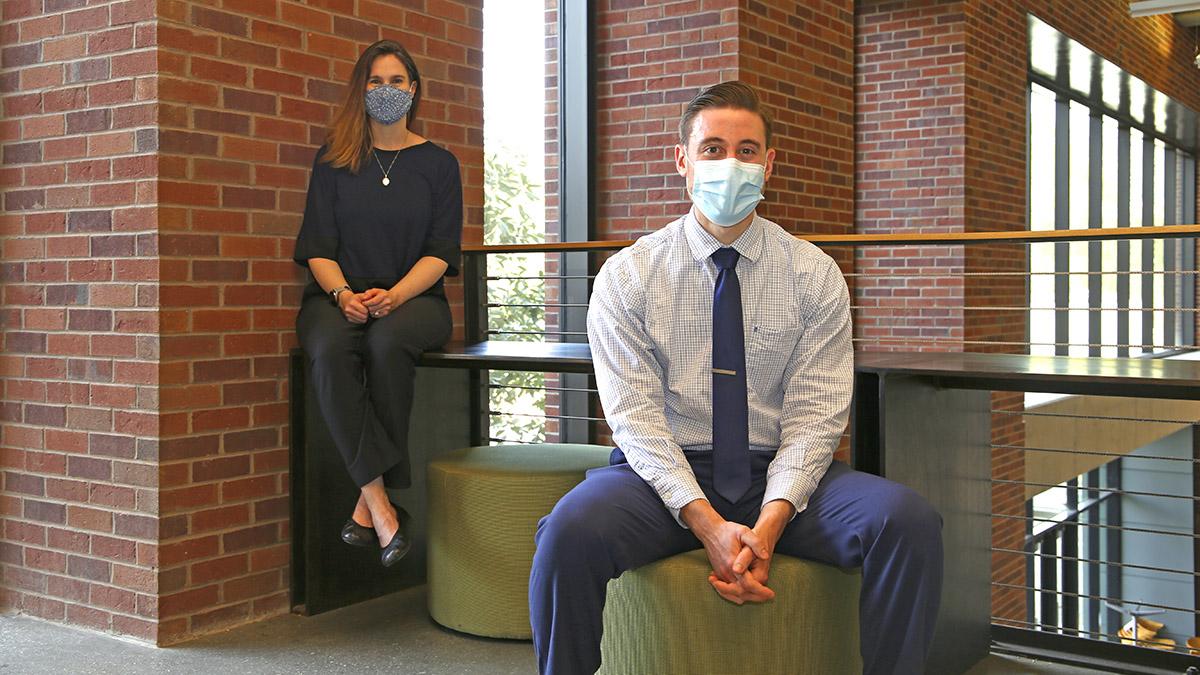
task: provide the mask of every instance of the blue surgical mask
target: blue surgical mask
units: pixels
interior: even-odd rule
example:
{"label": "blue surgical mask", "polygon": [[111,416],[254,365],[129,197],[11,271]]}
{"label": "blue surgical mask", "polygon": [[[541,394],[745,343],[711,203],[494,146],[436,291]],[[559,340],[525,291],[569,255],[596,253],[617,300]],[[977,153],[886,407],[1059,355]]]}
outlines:
{"label": "blue surgical mask", "polygon": [[394,123],[405,117],[411,108],[413,101],[413,96],[408,90],[390,86],[379,86],[366,92],[365,97],[365,105],[368,115],[382,124],[389,125]]}
{"label": "blue surgical mask", "polygon": [[691,190],[691,198],[696,207],[712,222],[721,227],[732,227],[752,213],[759,202],[764,199],[761,192],[765,179],[765,166],[740,161],[735,158],[727,158],[722,160],[708,160],[692,162],[693,170],[693,184]]}

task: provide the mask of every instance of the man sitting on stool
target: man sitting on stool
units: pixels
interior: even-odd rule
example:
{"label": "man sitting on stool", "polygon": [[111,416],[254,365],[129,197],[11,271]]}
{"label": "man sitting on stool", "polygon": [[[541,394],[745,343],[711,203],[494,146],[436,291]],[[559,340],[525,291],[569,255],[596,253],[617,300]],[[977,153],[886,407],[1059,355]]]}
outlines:
{"label": "man sitting on stool", "polygon": [[[592,673],[598,669],[606,583],[629,569],[703,546],[713,569],[708,581],[721,597],[738,604],[772,599],[767,572],[775,552],[846,568],[863,567],[859,622],[865,673],[922,673],[936,620],[942,581],[941,518],[922,497],[895,482],[855,471],[831,458],[846,425],[853,380],[853,355],[847,286],[835,262],[813,245],[797,239],[753,211],[774,165],[770,121],[750,86],[734,81],[711,86],[691,101],[683,115],[674,158],[694,204],[689,213],[610,258],[596,278],[588,316],[588,331],[600,396],[616,445],[609,467],[593,470],[540,522],[530,582],[530,613],[540,672],[558,675]],[[746,650],[772,648],[747,641]],[[803,598],[787,599],[805,612]]]}

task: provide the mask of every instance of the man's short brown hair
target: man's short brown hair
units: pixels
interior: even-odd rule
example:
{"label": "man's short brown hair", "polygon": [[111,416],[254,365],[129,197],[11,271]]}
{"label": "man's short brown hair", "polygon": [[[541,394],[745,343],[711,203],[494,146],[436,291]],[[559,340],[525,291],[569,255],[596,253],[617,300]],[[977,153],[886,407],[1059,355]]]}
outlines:
{"label": "man's short brown hair", "polygon": [[682,116],[679,128],[680,145],[687,148],[695,117],[703,110],[728,108],[745,110],[758,114],[764,125],[766,147],[771,147],[772,123],[770,116],[761,105],[753,88],[737,79],[714,85],[702,90],[687,106]]}

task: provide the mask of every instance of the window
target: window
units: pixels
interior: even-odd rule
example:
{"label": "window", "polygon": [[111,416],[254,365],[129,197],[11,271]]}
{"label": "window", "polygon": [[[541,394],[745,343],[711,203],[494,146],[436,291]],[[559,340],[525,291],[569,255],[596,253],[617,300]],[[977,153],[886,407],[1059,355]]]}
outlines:
{"label": "window", "polygon": [[[587,3],[570,0],[485,0],[484,5],[484,56],[485,244],[522,244],[563,241],[584,241],[590,239],[590,80],[588,31],[590,11]],[[482,338],[498,340],[586,342],[585,321],[590,275],[587,253],[538,253],[491,254],[487,264],[487,319]],[[491,442],[587,441],[590,378],[583,375],[491,371],[488,385],[489,431]]]}
{"label": "window", "polygon": [[[1032,230],[1080,230],[1122,227],[1150,227],[1195,222],[1193,131],[1197,115],[1038,20],[1030,16],[1029,153],[1029,225]],[[1193,271],[1195,246],[1193,240],[1144,240],[1031,244],[1029,262],[1029,353],[1037,355],[1104,356],[1137,356],[1163,353],[1194,342],[1194,296],[1187,287],[1194,281]]]}
{"label": "window", "polygon": [[[547,64],[545,2],[488,0],[483,4],[484,20],[484,244],[538,243],[546,240],[546,191],[545,112],[547,107],[545,79]],[[544,253],[508,253],[487,257],[487,339],[541,341],[546,331],[546,262]],[[490,428],[487,435],[495,442],[539,442],[545,440],[544,421],[546,405],[545,378],[541,373],[521,371],[490,371],[488,393]]]}
{"label": "window", "polygon": [[[1092,231],[1115,228],[1151,228],[1195,222],[1196,114],[1030,15],[1028,109],[1028,220],[1030,229]],[[1139,476],[1155,485],[1170,479],[1191,486],[1191,436],[1176,464],[1157,464],[1152,471],[1135,471],[1125,463],[1132,458],[1161,461],[1166,451],[1131,448],[1086,473],[1031,496],[1027,505],[1027,623],[1045,630],[1113,640],[1124,619],[1115,609],[1124,599],[1140,602],[1173,582],[1154,576],[1136,591],[1129,580],[1146,570],[1194,576],[1191,561],[1179,571],[1157,562],[1134,564],[1145,544],[1130,546],[1140,522],[1122,516],[1124,508],[1159,498],[1188,500],[1188,489],[1130,488],[1129,476]],[[1028,340],[1030,354],[1105,357],[1156,357],[1195,344],[1195,240],[1162,238],[1031,244],[1029,248]],[[1058,397],[1035,393],[1025,395],[1027,411]],[[1027,438],[1027,450],[1063,451]],[[1065,416],[1066,409],[1042,409],[1040,415]],[[1144,414],[1137,418],[1110,418],[1145,424]],[[1075,448],[1095,456],[1095,448]]]}

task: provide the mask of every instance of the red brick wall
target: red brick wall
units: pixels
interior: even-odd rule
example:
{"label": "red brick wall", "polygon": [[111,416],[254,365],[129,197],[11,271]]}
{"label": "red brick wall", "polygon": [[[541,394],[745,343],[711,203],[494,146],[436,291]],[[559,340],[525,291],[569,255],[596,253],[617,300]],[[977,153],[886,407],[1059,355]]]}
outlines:
{"label": "red brick wall", "polygon": [[689,2],[608,0],[596,6],[596,214],[599,239],[629,239],[657,229],[686,212],[690,205],[672,159],[682,107],[703,87],[725,80],[739,78],[755,86],[775,119],[776,169],[759,212],[793,232],[846,232],[852,225],[852,106],[853,69],[852,4],[847,0],[812,2]]}
{"label": "red brick wall", "polygon": [[[965,11],[967,124],[965,132],[967,181],[965,199],[966,231],[1029,230],[1026,202],[1027,159],[1026,102],[1028,50],[1025,12],[1010,6],[1010,11],[995,14],[981,3],[968,4]],[[982,275],[965,278],[965,304],[978,309],[969,312],[964,327],[968,351],[1023,353],[1027,330],[1025,312],[982,309],[987,307],[1026,307],[1026,279],[1022,275],[1027,269],[1028,247],[1021,245],[979,245],[967,247],[966,271]],[[1022,416],[999,413],[993,415],[992,440],[998,447],[992,454],[993,479],[1025,481],[1025,452],[1017,449],[1025,444]],[[1026,578],[1027,557],[1016,553],[995,552],[992,556],[993,580],[1017,586],[1029,585],[1032,580]],[[992,594],[993,616],[1026,621],[1027,617],[1026,594],[1019,588],[995,586]],[[1024,488],[1021,484],[992,484],[992,513],[1019,516],[1026,514]],[[1022,551],[1027,527],[1024,520],[994,517],[992,525],[993,547]],[[1024,408],[1024,393],[993,393],[993,410],[1021,412]],[[986,272],[1008,273],[1014,276],[982,276]]]}
{"label": "red brick wall", "polygon": [[689,205],[681,179],[674,169],[673,149],[678,137],[678,121],[684,105],[703,87],[738,77],[738,3],[734,0],[675,2],[668,0],[604,0],[595,6],[595,168],[597,239],[629,239],[657,229],[688,211]]}
{"label": "red brick wall", "polygon": [[[380,38],[397,39],[411,51],[425,82],[416,131],[454,152],[462,164],[467,221],[465,241],[482,240],[481,12],[479,2],[429,1],[412,10],[369,0],[310,3],[225,0],[220,11],[201,1],[160,2],[161,199],[163,340],[162,375],[160,642],[167,643],[288,609],[288,465],[286,353],[295,343],[293,325],[303,274],[290,258],[302,211],[310,165],[357,56],[366,45]],[[461,284],[448,287],[461,334]]]}
{"label": "red brick wall", "polygon": [[158,270],[155,207],[155,30],[152,0],[109,2],[10,0],[0,5],[0,69],[3,207],[2,222],[2,365],[3,401],[0,405],[0,469],[3,473],[0,514],[0,608],[153,640],[155,636],[158,490],[157,437]]}
{"label": "red brick wall", "polygon": [[[738,10],[737,77],[755,87],[774,116],[775,169],[760,214],[794,233],[846,233],[854,230],[854,144],[855,72],[854,3],[850,0],[822,0],[806,2],[744,2]],[[849,272],[848,258],[842,266]]]}
{"label": "red brick wall", "polygon": [[[853,67],[852,4],[849,0],[742,2],[731,0],[676,2],[665,0],[606,0],[595,4],[595,204],[597,239],[631,239],[657,229],[687,212],[691,204],[674,166],[673,147],[678,141],[678,121],[685,105],[702,88],[728,79],[741,79],[756,87],[775,120],[773,143],[777,150],[775,170],[759,213],[793,232],[848,232],[853,224]],[[556,151],[556,110],[547,106],[547,228],[558,230],[551,190],[558,173],[550,155]],[[848,271],[848,252],[831,251]]]}
{"label": "red brick wall", "polygon": [[[982,37],[969,34],[964,4],[921,1],[860,3],[857,8],[857,106],[856,150],[857,230],[863,234],[970,231],[978,215],[969,208],[967,195],[979,193],[979,182],[1009,188],[1008,200],[991,223],[1014,223],[1016,229],[1025,229],[1025,208],[1013,206],[1013,195],[1023,206],[1024,182],[1014,186],[1010,175],[992,176],[987,164],[972,169],[967,129],[978,127],[978,104],[970,100],[969,43]],[[1025,313],[965,311],[986,301],[1010,307],[1024,307],[1024,278],[966,276],[966,272],[1023,271],[1025,251],[1023,246],[996,246],[981,254],[978,246],[873,246],[856,249],[856,332],[861,350],[990,351],[968,340],[1024,340]],[[993,485],[992,511],[999,514],[1024,515],[1024,490],[1018,485]],[[1024,585],[1024,558],[1018,554],[993,554],[993,579],[1007,584]],[[1020,416],[994,414],[991,440],[998,445],[1019,446],[1024,442]],[[1023,591],[994,587],[992,615],[1025,620]],[[1024,456],[1020,450],[996,450],[992,455],[994,478],[1024,480]],[[993,518],[993,545],[1018,550],[1023,546],[1024,521],[1005,518]],[[1024,131],[1017,140],[979,150],[1005,156],[1024,172]],[[1024,394],[993,394],[993,407],[999,410],[1021,410]],[[1014,92],[1024,101],[1023,79]]]}
{"label": "red brick wall", "polygon": [[[558,98],[559,94],[558,79],[558,8],[559,0],[544,0],[545,52],[545,113],[544,178],[543,187],[545,202],[545,238],[547,242],[557,242],[560,229],[558,209],[559,203],[558,173],[559,157],[558,132]],[[557,273],[557,269],[552,267],[553,263],[548,263],[547,274]],[[547,311],[547,324],[551,323],[551,311]]]}
{"label": "red brick wall", "polygon": [[[3,472],[0,601],[4,607],[166,644],[287,609],[288,513],[286,363],[302,276],[290,259],[311,163],[354,60],[365,45],[384,36],[401,40],[421,66],[426,88],[416,130],[456,153],[463,167],[467,242],[482,239],[482,17],[479,0],[429,0],[413,10],[374,0],[281,1],[225,0],[220,4],[187,0],[10,0],[2,5],[3,211],[3,402],[0,406],[0,468]],[[448,288],[461,334],[461,283]]]}
{"label": "red brick wall", "polygon": [[[960,4],[933,2],[862,2],[856,8],[856,112],[855,149],[856,231],[864,235],[896,232],[962,232],[964,227],[964,43],[966,38]],[[870,246],[855,250],[856,335],[860,348],[875,350],[962,350],[963,330],[964,254],[962,246]]]}

